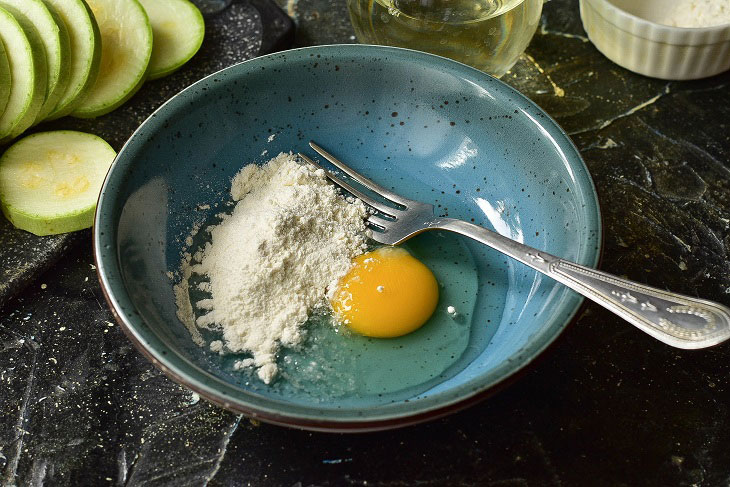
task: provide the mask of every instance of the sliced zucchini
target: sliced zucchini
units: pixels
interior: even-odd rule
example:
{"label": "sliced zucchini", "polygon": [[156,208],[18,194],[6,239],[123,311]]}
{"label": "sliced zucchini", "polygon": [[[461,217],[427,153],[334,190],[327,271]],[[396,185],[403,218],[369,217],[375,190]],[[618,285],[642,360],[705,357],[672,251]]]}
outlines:
{"label": "sliced zucchini", "polygon": [[116,155],[115,151],[103,139],[91,134],[72,131],[53,131],[33,134],[20,140],[10,147],[0,158],[0,207],[7,218],[14,226],[37,235],[45,235],[69,232],[91,227],[97,199],[105,176]]}
{"label": "sliced zucchini", "polygon": [[10,68],[4,46],[2,42],[0,42],[0,114],[2,114],[7,104],[10,93],[11,78],[10,73]]}
{"label": "sliced zucchini", "polygon": [[0,7],[0,39],[5,47],[9,65],[11,81],[9,98],[4,111],[0,116],[0,144],[18,135],[32,124],[41,108],[45,97],[46,78],[44,54],[42,46],[34,44],[33,40],[21,25],[19,20],[6,10]]}
{"label": "sliced zucchini", "polygon": [[203,17],[199,9],[188,0],[140,0],[149,17],[153,32],[153,49],[147,75],[149,79],[157,79],[171,74],[192,58],[199,49],[203,41],[205,29]]}
{"label": "sliced zucchini", "polygon": [[33,24],[39,35],[39,39],[43,47],[47,68],[47,88],[44,103],[35,121],[40,122],[54,109],[61,97],[68,81],[70,49],[68,35],[64,27],[58,24],[49,10],[41,0],[0,0],[0,6],[12,13],[18,18],[22,15],[28,21]]}
{"label": "sliced zucchini", "polygon": [[68,34],[70,47],[69,77],[68,82],[55,108],[48,114],[47,119],[56,119],[71,113],[89,92],[96,80],[99,68],[101,53],[101,40],[99,30],[91,11],[83,0],[43,0],[51,13],[61,20]]}
{"label": "sliced zucchini", "polygon": [[87,0],[98,24],[102,39],[102,51],[99,75],[90,93],[71,114],[83,118],[93,118],[110,112],[128,100],[143,84],[151,55],[153,42],[153,34],[146,12],[137,0]]}

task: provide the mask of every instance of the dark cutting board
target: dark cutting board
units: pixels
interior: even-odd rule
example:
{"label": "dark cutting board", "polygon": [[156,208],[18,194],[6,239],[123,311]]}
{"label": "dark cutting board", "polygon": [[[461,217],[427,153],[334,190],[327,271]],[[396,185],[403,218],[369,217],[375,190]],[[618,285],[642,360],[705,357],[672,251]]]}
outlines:
{"label": "dark cutting board", "polygon": [[[146,83],[134,97],[122,107],[102,117],[90,120],[82,120],[68,117],[46,124],[42,124],[28,132],[63,129],[78,130],[95,134],[105,139],[118,151],[133,132],[155,109],[179,91],[207,75],[234,64],[264,54],[289,48],[294,38],[294,24],[278,6],[269,0],[234,0],[233,4],[222,12],[206,17],[206,35],[200,50],[190,62],[171,76]],[[56,262],[69,248],[84,239],[91,238],[88,230],[59,236],[39,237],[15,228],[0,214],[0,307],[41,273]]]}

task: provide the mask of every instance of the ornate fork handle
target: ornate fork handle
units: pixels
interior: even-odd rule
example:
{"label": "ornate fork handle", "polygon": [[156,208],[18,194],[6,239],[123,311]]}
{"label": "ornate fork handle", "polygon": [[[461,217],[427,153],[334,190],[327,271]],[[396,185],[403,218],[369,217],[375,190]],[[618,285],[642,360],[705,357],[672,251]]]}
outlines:
{"label": "ornate fork handle", "polygon": [[691,349],[703,348],[718,344],[730,337],[730,309],[720,304],[651,287],[570,262],[527,246],[482,227],[460,220],[440,218],[427,223],[427,228],[448,230],[464,235],[498,250],[554,279],[615,313],[645,332],[663,342],[679,348]]}

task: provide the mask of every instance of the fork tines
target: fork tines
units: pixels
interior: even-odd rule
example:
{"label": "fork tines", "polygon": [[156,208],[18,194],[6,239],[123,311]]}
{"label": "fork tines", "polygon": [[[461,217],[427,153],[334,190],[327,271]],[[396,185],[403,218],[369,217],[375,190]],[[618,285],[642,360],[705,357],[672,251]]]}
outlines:
{"label": "fork tines", "polygon": [[[323,170],[326,176],[334,183],[355,197],[359,199],[368,206],[380,213],[395,220],[403,211],[380,202],[369,196],[332,172],[324,168],[310,158],[300,152],[298,155],[301,159],[319,169]],[[320,147],[311,141],[310,144],[313,149],[338,168],[367,188],[385,199],[406,207],[405,199],[391,192],[371,181],[344,164]],[[385,224],[389,221],[371,214],[367,220],[381,229],[385,228]]]}

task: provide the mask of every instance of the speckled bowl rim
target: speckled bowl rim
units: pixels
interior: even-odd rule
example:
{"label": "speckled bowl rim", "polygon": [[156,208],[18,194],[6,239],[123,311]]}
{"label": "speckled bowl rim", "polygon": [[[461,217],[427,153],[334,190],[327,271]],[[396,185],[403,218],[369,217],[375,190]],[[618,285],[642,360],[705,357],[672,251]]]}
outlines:
{"label": "speckled bowl rim", "polygon": [[[337,55],[343,52],[368,56],[378,55],[418,62],[479,84],[489,81],[491,89],[509,94],[513,99],[544,115],[541,126],[557,143],[566,156],[584,206],[586,232],[595,231],[597,246],[581,245],[582,254],[576,261],[584,265],[595,267],[600,257],[602,242],[601,216],[596,190],[589,172],[576,147],[562,128],[533,102],[507,84],[469,66],[438,56],[402,48],[356,44],[337,44],[300,48],[259,57],[229,67],[203,78],[171,98],[156,110],[132,135],[119,152],[106,177],[100,193],[94,220],[93,238],[93,253],[102,290],[116,320],[134,345],[157,367],[172,379],[196,392],[202,397],[229,410],[270,423],[316,431],[337,432],[362,432],[396,428],[431,420],[464,408],[490,395],[513,380],[520,372],[546,349],[574,319],[583,302],[582,298],[567,292],[558,303],[561,312],[554,315],[563,317],[533,336],[530,347],[514,360],[503,362],[488,374],[479,376],[453,389],[409,403],[397,403],[377,408],[382,414],[339,417],[335,414],[323,417],[321,408],[297,405],[242,391],[262,405],[240,400],[232,396],[242,390],[204,370],[169,348],[159,336],[143,324],[141,316],[132,311],[134,306],[126,292],[116,249],[117,223],[111,218],[117,194],[109,188],[125,178],[125,170],[132,162],[126,159],[127,148],[155,132],[146,129],[150,120],[164,118],[165,112],[174,110],[175,105],[191,103],[180,100],[187,94],[196,99],[194,94],[201,85],[213,84],[211,80],[226,72],[237,72],[235,76],[244,76],[265,63],[274,62],[276,57],[295,58],[308,58],[310,54]],[[357,410],[341,409],[331,413],[352,413]],[[105,257],[103,249],[107,246],[114,250]],[[287,408],[303,410],[304,414],[290,412]]]}

